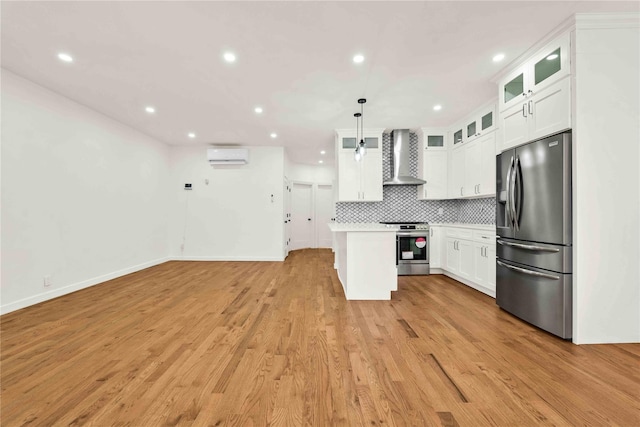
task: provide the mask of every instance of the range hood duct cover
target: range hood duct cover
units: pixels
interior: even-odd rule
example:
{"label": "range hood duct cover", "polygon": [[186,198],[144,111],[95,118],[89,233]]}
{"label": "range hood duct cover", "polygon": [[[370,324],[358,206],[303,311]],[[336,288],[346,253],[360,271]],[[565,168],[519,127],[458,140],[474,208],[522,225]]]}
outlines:
{"label": "range hood duct cover", "polygon": [[408,129],[402,129],[398,130],[393,130],[391,134],[391,165],[392,177],[383,183],[383,185],[421,185],[426,183],[426,181],[411,176],[410,171],[410,138]]}

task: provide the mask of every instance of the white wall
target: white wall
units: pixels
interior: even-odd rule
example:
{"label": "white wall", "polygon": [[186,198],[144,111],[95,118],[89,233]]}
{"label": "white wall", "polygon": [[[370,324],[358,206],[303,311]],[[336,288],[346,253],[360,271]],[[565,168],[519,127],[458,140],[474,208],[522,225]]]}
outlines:
{"label": "white wall", "polygon": [[321,184],[332,184],[335,178],[335,170],[333,167],[325,166],[316,166],[300,164],[294,164],[296,163],[290,165],[290,170],[288,174],[289,179],[293,181]]}
{"label": "white wall", "polygon": [[[2,192],[1,196],[2,232],[2,282],[0,310],[5,313],[89,286],[167,260],[167,189],[168,147],[96,112],[23,79],[2,69]],[[52,285],[45,289],[42,284],[45,275],[51,275]]]}
{"label": "white wall", "polygon": [[[201,260],[282,260],[284,247],[283,197],[284,161],[284,151],[282,147],[249,147],[249,164],[240,166],[209,166],[206,155],[207,145],[184,147],[171,147],[171,157],[170,200],[172,211],[169,227],[170,233],[170,255],[178,259]],[[184,191],[184,183],[193,183],[193,191]],[[181,247],[184,237],[184,251]]]}
{"label": "white wall", "polygon": [[637,21],[626,28],[603,28],[601,23],[578,19],[575,60],[574,173],[574,231],[575,235],[574,262],[574,323],[573,342],[578,343],[640,342],[640,176],[639,171],[640,149],[640,61],[640,32]]}

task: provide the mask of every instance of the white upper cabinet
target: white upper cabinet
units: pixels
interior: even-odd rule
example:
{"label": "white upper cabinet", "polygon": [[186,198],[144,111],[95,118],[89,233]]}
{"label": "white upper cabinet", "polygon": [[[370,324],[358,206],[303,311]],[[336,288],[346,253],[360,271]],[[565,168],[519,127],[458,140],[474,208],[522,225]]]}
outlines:
{"label": "white upper cabinet", "polygon": [[366,147],[366,154],[360,161],[356,161],[354,155],[357,142],[354,130],[336,131],[336,155],[338,174],[338,201],[382,201],[383,197],[382,156],[382,137],[383,129],[369,130],[365,129],[364,136]]}
{"label": "white upper cabinet", "polygon": [[498,144],[502,151],[533,140],[571,128],[571,89],[569,47],[570,47],[569,34],[566,33],[539,51],[521,66],[513,71],[500,81],[499,92],[500,125],[502,137]]}
{"label": "white upper cabinet", "polygon": [[447,199],[447,163],[448,133],[446,129],[427,128],[423,128],[418,131],[418,178],[425,180],[427,184],[417,185],[417,199],[422,200]]}
{"label": "white upper cabinet", "polygon": [[495,122],[496,122],[495,103],[493,103],[480,109],[466,121],[466,124],[463,130],[464,138],[463,142],[469,142],[496,129]]}
{"label": "white upper cabinet", "polygon": [[448,188],[450,198],[474,198],[491,196],[495,194],[495,133],[490,133],[452,150],[450,166],[451,170],[450,178],[450,184]]}
{"label": "white upper cabinet", "polygon": [[569,34],[566,33],[540,50],[522,65],[503,78],[499,84],[499,108],[501,112],[510,107],[522,104],[539,91],[569,75],[570,71]]}

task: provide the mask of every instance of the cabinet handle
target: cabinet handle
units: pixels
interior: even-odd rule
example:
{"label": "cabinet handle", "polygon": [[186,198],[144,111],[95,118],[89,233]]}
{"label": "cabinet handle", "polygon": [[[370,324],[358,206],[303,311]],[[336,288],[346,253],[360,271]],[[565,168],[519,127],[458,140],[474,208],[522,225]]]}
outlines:
{"label": "cabinet handle", "polygon": [[433,229],[430,229],[430,236],[433,237]]}
{"label": "cabinet handle", "polygon": [[528,95],[529,97],[532,93],[532,90],[528,90]]}
{"label": "cabinet handle", "polygon": [[462,197],[463,193],[463,187],[461,187],[460,190],[460,194]]}
{"label": "cabinet handle", "polygon": [[522,111],[523,117],[527,118],[526,109],[527,104],[525,104],[527,103],[523,104],[522,109]]}
{"label": "cabinet handle", "polygon": [[528,113],[531,115],[533,115],[532,106],[532,100],[529,100],[528,103]]}

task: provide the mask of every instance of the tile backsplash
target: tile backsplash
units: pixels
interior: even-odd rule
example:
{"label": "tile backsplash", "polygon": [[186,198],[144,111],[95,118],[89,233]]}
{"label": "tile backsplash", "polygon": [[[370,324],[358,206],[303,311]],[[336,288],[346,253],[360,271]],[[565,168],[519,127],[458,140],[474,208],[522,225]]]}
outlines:
{"label": "tile backsplash", "polygon": [[[336,221],[340,223],[357,222],[355,223],[390,221],[426,222],[433,223],[458,223],[495,224],[495,198],[448,200],[418,200],[416,186],[384,186],[383,191],[383,202],[336,202]],[[389,178],[391,174],[390,161],[390,134],[385,133],[383,137],[383,180]],[[417,153],[418,139],[416,134],[410,132],[410,169],[413,176],[417,176]]]}

